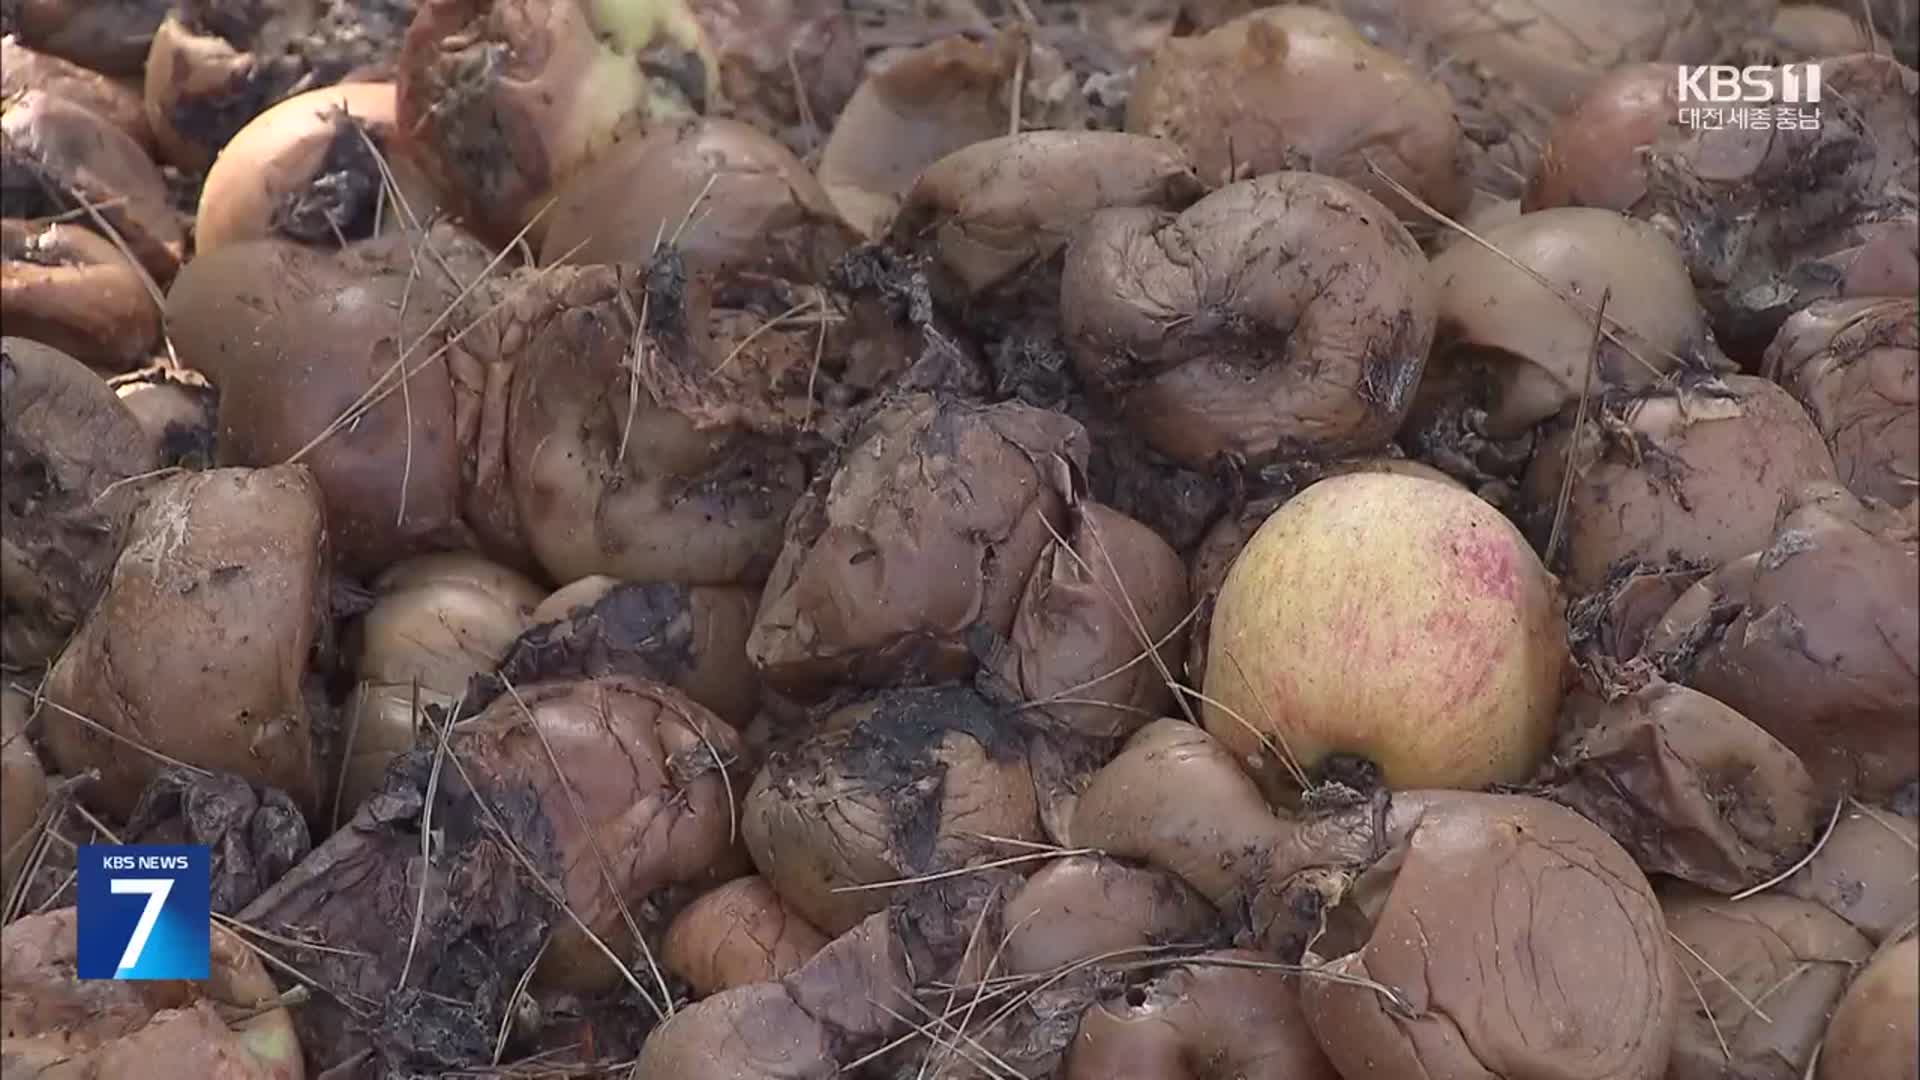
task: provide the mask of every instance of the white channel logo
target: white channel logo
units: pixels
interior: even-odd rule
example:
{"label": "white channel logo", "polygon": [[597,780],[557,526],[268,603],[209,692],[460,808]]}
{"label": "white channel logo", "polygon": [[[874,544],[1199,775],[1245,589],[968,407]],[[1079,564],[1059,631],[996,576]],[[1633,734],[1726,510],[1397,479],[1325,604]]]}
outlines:
{"label": "white channel logo", "polygon": [[144,894],[148,898],[119,962],[117,970],[124,971],[135,967],[138,963],[174,884],[172,879],[115,878],[109,882],[112,894]]}
{"label": "white channel logo", "polygon": [[1750,130],[1813,130],[1819,128],[1823,73],[1817,62],[1774,66],[1682,65],[1677,68],[1677,94],[1680,126],[1693,130],[1717,130],[1727,128]]}
{"label": "white channel logo", "polygon": [[1821,70],[1819,64],[1790,64],[1778,66],[1751,66],[1743,67],[1722,65],[1684,66],[1678,67],[1678,99],[1683,104],[1819,104],[1821,99]]}

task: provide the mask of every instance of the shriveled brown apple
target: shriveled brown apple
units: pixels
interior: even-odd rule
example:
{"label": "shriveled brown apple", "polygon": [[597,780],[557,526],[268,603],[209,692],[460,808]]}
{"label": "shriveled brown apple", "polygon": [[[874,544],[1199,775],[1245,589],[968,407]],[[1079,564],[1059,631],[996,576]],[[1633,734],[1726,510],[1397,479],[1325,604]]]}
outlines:
{"label": "shriveled brown apple", "polygon": [[1010,843],[1038,841],[1040,830],[1034,790],[1020,736],[1001,720],[988,700],[962,686],[886,691],[845,707],[791,750],[772,752],[743,802],[742,832],[757,869],[783,900],[825,933],[842,933],[888,905],[890,892],[901,879],[990,861]]}
{"label": "shriveled brown apple", "polygon": [[155,32],[145,62],[144,111],[163,160],[194,173],[207,169],[232,138],[257,116],[292,94],[345,81],[390,79],[396,47],[415,7],[413,0],[324,0],[294,4],[236,4],[221,0],[179,0]]}
{"label": "shriveled brown apple", "polygon": [[145,481],[159,468],[158,449],[104,381],[74,358],[37,342],[11,337],[0,339],[0,489],[0,590],[6,617],[0,624],[0,648],[9,664],[32,666],[53,660],[105,590]]}
{"label": "shriveled brown apple", "polygon": [[160,336],[160,311],[137,266],[128,261],[109,239],[76,223],[0,219],[0,304],[6,305],[8,334],[48,344],[100,370],[115,371],[139,365],[147,359]]}
{"label": "shriveled brown apple", "polygon": [[377,570],[408,553],[458,544],[463,458],[458,432],[457,383],[440,345],[453,331],[448,307],[487,262],[477,243],[452,226],[438,225],[426,233],[394,233],[331,251],[277,238],[234,243],[191,260],[167,296],[171,340],[182,363],[207,375],[220,393],[218,460],[223,464],[263,467],[301,457],[325,494],[330,536],[343,566],[355,572]]}
{"label": "shriveled brown apple", "polygon": [[204,178],[195,220],[195,251],[200,256],[237,242],[273,237],[334,248],[396,229],[419,228],[436,216],[439,200],[396,134],[392,82],[355,82],[294,94],[247,122],[221,150]]}
{"label": "shriveled brown apple", "polygon": [[551,195],[591,158],[651,125],[705,113],[716,95],[721,71],[711,43],[688,0],[419,0],[398,57],[398,123],[426,173],[483,237],[500,246],[536,221]]}
{"label": "shriveled brown apple", "polygon": [[304,1080],[307,1074],[290,1011],[267,968],[238,934],[216,924],[211,930],[208,980],[98,981],[75,978],[80,918],[70,906],[10,922],[0,937],[0,1022],[4,1023],[0,1052],[10,1074],[41,1078],[85,1077],[91,1080],[126,1080],[155,1075],[201,1076],[232,1080]]}
{"label": "shriveled brown apple", "polygon": [[1834,483],[1838,474],[1821,434],[1800,404],[1775,382],[1751,376],[1733,374],[1721,379],[1682,378],[1677,384],[1592,402],[1585,426],[1575,431],[1571,414],[1541,442],[1522,488],[1534,537],[1544,550],[1558,517],[1565,546],[1557,552],[1571,588],[1583,592],[1598,588],[1610,573],[1626,565],[1690,561],[1715,567],[1761,548],[1772,535],[1777,520],[1807,484]]}
{"label": "shriveled brown apple", "polygon": [[[1016,111],[1033,128],[1079,129],[1085,126],[1085,103],[1070,72],[1055,50],[1035,41],[1020,27],[1011,27],[985,42],[958,35],[881,56],[849,99],[820,155],[818,177],[845,220],[867,238],[882,235],[920,172],[938,160],[969,145],[1006,134]],[[1017,103],[1009,98],[1018,84],[1022,97]],[[1017,85],[1013,77],[1016,70],[1025,72]]]}
{"label": "shriveled brown apple", "polygon": [[1341,177],[1413,221],[1425,220],[1373,168],[1444,214],[1456,214],[1465,206],[1470,190],[1463,176],[1460,129],[1448,90],[1395,54],[1368,41],[1359,28],[1335,12],[1289,4],[1260,9],[1197,36],[1168,38],[1140,73],[1128,105],[1127,130],[1168,139],[1185,150],[1202,179],[1213,186],[1289,169],[1302,169]]}
{"label": "shriveled brown apple", "polygon": [[162,285],[171,280],[184,253],[183,225],[172,207],[165,180],[138,141],[82,104],[41,89],[29,89],[10,99],[0,117],[0,161],[4,161],[5,181],[0,184],[0,216],[31,219],[70,216],[120,243]]}
{"label": "shriveled brown apple", "polygon": [[[1578,401],[1592,372],[1592,389],[1645,387],[1676,366],[1707,369],[1726,366],[1675,246],[1655,230],[1614,213],[1592,208],[1557,208],[1526,214],[1484,233],[1485,244],[1457,241],[1434,259],[1431,274],[1438,299],[1439,321],[1433,369],[1458,371],[1472,385],[1487,436],[1513,437]],[[1598,302],[1606,294],[1606,332],[1595,347]]]}
{"label": "shriveled brown apple", "polygon": [[306,813],[316,813],[320,798],[314,709],[308,697],[307,668],[311,652],[325,637],[329,555],[319,487],[303,466],[259,470],[224,469],[172,476],[157,483],[132,521],[105,591],[47,676],[44,744],[50,758],[68,774],[98,768],[103,778],[84,795],[119,818],[129,814],[145,785],[171,759],[191,767],[229,772],[286,791]]}
{"label": "shriveled brown apple", "polygon": [[1281,172],[1224,187],[1177,214],[1145,207],[1105,209],[1093,215],[1072,239],[1061,279],[1061,329],[1079,376],[1155,448],[1177,463],[1204,469],[1225,456],[1260,465],[1284,456],[1324,457],[1379,449],[1406,418],[1432,342],[1436,311],[1427,261],[1393,213],[1364,192],[1337,178],[1302,172]]}
{"label": "shriveled brown apple", "polygon": [[1826,440],[1842,482],[1857,494],[1901,507],[1920,497],[1920,314],[1903,299],[1818,301],[1789,318],[1766,353],[1762,372],[1784,385],[1807,409]]}

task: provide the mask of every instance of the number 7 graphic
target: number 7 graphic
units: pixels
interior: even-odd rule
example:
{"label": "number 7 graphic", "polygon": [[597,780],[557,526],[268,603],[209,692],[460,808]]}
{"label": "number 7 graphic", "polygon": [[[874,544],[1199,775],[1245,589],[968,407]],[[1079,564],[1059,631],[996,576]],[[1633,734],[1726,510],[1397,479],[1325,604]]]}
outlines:
{"label": "number 7 graphic", "polygon": [[135,879],[117,878],[110,881],[110,892],[117,895],[130,894],[145,894],[148,898],[116,970],[125,971],[137,965],[174,883],[172,879]]}

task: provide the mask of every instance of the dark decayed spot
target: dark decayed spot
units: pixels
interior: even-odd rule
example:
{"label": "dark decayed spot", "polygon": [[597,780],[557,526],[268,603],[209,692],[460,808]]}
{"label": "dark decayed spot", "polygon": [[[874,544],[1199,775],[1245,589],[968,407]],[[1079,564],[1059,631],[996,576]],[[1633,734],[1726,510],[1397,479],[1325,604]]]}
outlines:
{"label": "dark decayed spot", "polygon": [[[433,868],[423,907],[417,872],[433,749],[420,749],[401,756],[390,766],[383,789],[363,803],[352,820],[238,916],[248,925],[317,947],[266,946],[318,982],[320,991],[293,1013],[303,1049],[324,1068],[370,1048],[379,1060],[378,1075],[434,1074],[488,1060],[514,989],[561,916],[547,896],[528,881],[502,832],[549,882],[560,879],[553,832],[536,791],[512,785],[491,785],[481,794],[469,789],[461,770],[442,763],[431,817]],[[425,912],[416,935],[415,911]]]}
{"label": "dark decayed spot", "polygon": [[564,618],[527,629],[512,645],[496,671],[477,675],[470,680],[461,718],[479,714],[511,684],[517,687],[550,680],[625,675],[675,685],[694,669],[694,627],[689,588],[675,583],[629,583],[616,586],[591,605],[576,610]]}
{"label": "dark decayed spot", "polygon": [[1359,795],[1366,796],[1382,789],[1382,778],[1378,766],[1369,759],[1351,753],[1335,753],[1327,756],[1315,770],[1316,786],[1337,784]]}
{"label": "dark decayed spot", "polygon": [[309,852],[311,841],[306,822],[289,796],[275,787],[256,790],[239,777],[226,773],[195,773],[169,768],[148,783],[123,833],[129,843],[207,845],[211,850],[211,910],[224,914],[237,913],[290,870]]}
{"label": "dark decayed spot", "polygon": [[911,868],[929,868],[940,831],[941,811],[945,793],[945,767],[936,756],[949,732],[971,736],[994,760],[1006,760],[1021,752],[1021,742],[999,711],[985,697],[966,687],[947,686],[886,691],[874,706],[872,714],[846,733],[844,769],[864,786],[888,800],[892,838]]}
{"label": "dark decayed spot", "polygon": [[382,174],[371,144],[373,137],[363,124],[344,110],[336,109],[330,118],[333,131],[320,167],[309,184],[284,194],[272,210],[272,226],[278,232],[297,241],[312,244],[328,244],[365,239],[375,234],[382,200]]}
{"label": "dark decayed spot", "polygon": [[45,170],[30,158],[16,153],[0,154],[0,217],[19,220],[33,220],[55,217],[78,207]]}
{"label": "dark decayed spot", "polygon": [[286,96],[304,75],[303,65],[294,57],[283,55],[259,60],[243,74],[237,75],[219,90],[180,97],[168,115],[173,127],[185,137],[204,147],[215,150],[227,144],[249,121]]}

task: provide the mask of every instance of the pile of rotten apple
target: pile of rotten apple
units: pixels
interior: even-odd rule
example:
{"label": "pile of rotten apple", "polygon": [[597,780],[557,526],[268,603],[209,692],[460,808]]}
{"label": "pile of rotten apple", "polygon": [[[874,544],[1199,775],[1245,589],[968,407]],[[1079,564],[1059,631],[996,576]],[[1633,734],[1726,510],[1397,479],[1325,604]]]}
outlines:
{"label": "pile of rotten apple", "polygon": [[[517,1076],[1649,1080],[1909,1080],[1917,1074],[1920,734],[1920,344],[1914,0],[1778,7],[1769,0],[1069,4],[1047,0],[326,0],[316,3],[30,1],[5,5],[3,493],[5,914],[0,1051],[8,1078]],[[215,978],[204,984],[75,980],[73,846],[93,842],[205,843],[214,851]],[[1822,64],[1816,124],[1683,127],[1677,63]]]}

